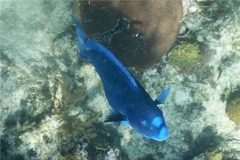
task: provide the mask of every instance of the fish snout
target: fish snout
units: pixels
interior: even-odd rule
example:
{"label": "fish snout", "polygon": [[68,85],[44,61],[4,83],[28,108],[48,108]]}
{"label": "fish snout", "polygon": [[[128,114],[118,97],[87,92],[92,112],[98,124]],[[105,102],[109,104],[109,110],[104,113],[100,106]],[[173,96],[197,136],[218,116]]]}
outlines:
{"label": "fish snout", "polygon": [[161,129],[159,134],[157,138],[158,138],[159,141],[163,141],[167,139],[168,135],[168,130],[166,126],[163,126]]}

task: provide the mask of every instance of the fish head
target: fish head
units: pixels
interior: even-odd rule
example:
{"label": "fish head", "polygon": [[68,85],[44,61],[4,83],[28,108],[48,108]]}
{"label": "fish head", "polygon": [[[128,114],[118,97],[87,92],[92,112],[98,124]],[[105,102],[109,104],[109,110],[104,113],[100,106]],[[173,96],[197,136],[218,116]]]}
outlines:
{"label": "fish head", "polygon": [[153,110],[148,110],[144,112],[135,112],[135,114],[129,115],[128,116],[128,121],[132,128],[142,135],[148,138],[159,141],[165,141],[168,136],[168,130],[166,125],[165,122],[162,111],[158,108]]}

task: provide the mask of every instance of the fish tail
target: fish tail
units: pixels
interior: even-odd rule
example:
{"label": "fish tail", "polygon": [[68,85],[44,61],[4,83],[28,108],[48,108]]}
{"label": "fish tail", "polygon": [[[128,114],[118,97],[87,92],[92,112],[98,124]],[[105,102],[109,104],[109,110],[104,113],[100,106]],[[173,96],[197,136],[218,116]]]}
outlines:
{"label": "fish tail", "polygon": [[80,51],[80,53],[79,53],[81,57],[82,58],[86,60],[89,60],[89,57],[87,53],[86,45],[85,45],[88,39],[86,34],[82,26],[81,25],[80,21],[74,16],[72,14],[72,18],[76,26],[76,30],[77,34],[78,43]]}

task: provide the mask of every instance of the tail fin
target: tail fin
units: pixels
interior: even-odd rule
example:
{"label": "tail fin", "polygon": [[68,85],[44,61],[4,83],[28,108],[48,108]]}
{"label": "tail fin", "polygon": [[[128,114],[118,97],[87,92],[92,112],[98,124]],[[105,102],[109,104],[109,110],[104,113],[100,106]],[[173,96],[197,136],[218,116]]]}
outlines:
{"label": "tail fin", "polygon": [[88,39],[86,34],[78,19],[74,16],[72,14],[72,18],[76,26],[77,36],[79,47],[80,51],[79,55],[80,53],[81,58],[86,59],[84,60],[88,60],[88,57],[86,51],[85,44]]}

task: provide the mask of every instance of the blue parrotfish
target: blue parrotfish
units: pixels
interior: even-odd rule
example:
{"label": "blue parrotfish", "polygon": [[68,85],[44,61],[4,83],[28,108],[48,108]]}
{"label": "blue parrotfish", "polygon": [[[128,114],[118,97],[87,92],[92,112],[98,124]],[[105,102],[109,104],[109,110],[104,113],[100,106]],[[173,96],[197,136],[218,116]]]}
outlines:
{"label": "blue parrotfish", "polygon": [[163,104],[165,101],[170,91],[170,88],[166,88],[155,100],[152,99],[142,86],[126,68],[122,64],[113,54],[112,52],[94,40],[88,38],[81,25],[79,21],[76,17],[72,16],[74,22],[76,26],[77,38],[80,52],[79,53],[81,58],[85,60],[90,62],[95,68],[102,82],[106,97],[111,107],[111,113],[106,117],[105,122],[119,122],[125,125],[132,127],[135,131],[144,136],[151,139],[161,141],[166,140],[168,134],[168,130],[164,119],[162,110],[158,108],[157,104]]}

